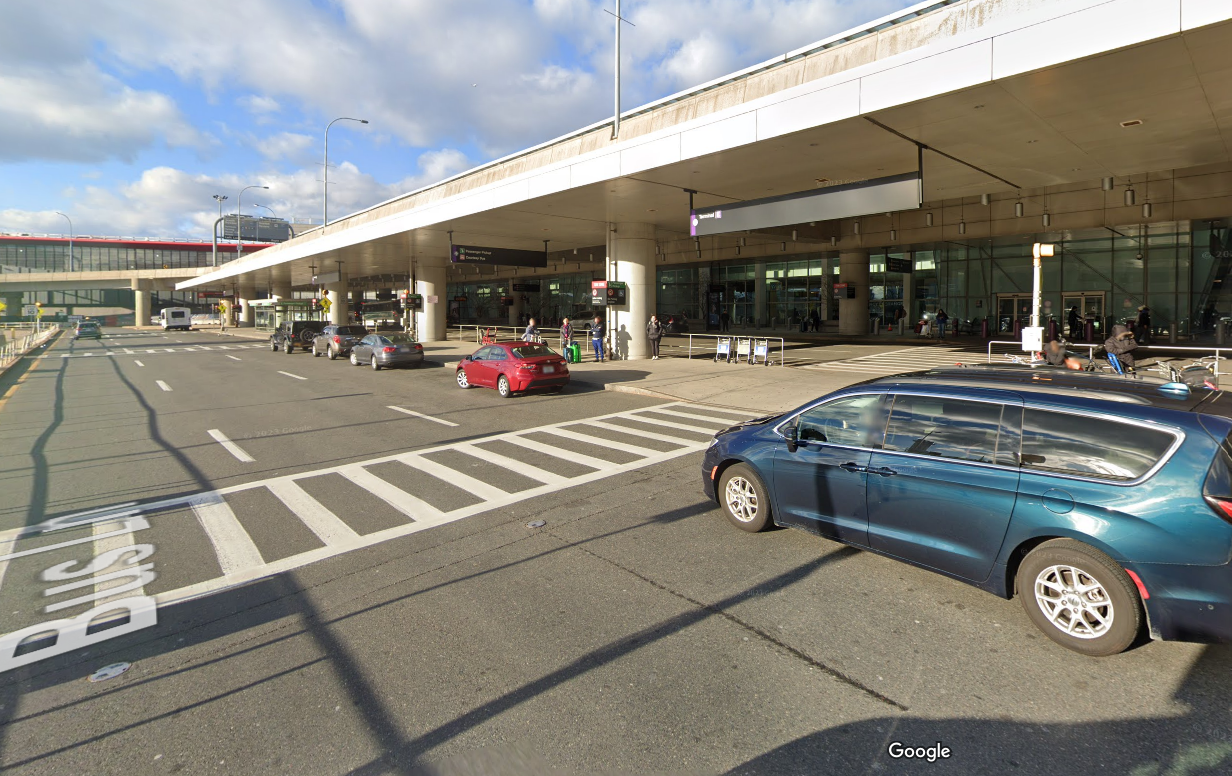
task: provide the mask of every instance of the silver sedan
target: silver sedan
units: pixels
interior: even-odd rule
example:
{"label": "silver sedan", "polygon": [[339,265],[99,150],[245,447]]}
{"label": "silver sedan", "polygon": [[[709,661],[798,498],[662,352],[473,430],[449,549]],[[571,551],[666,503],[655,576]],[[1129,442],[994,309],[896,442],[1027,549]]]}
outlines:
{"label": "silver sedan", "polygon": [[408,334],[387,332],[378,334],[369,334],[351,348],[350,361],[352,365],[369,365],[375,372],[387,367],[404,366],[420,366],[424,359],[423,347]]}

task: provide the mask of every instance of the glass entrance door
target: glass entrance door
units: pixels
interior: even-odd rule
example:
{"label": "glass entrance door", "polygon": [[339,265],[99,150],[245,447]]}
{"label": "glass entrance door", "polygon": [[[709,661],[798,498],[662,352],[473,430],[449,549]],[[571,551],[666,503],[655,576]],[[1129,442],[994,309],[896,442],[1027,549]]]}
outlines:
{"label": "glass entrance door", "polygon": [[1015,331],[1015,322],[1017,319],[1020,328],[1030,326],[1030,320],[1032,300],[1031,295],[998,295],[997,333],[1013,335]]}
{"label": "glass entrance door", "polygon": [[1085,325],[1088,320],[1094,324],[1094,338],[1096,342],[1104,339],[1104,312],[1105,296],[1103,292],[1071,292],[1063,296],[1064,323],[1067,329],[1072,329],[1073,317],[1070,312],[1075,309],[1078,313],[1079,323],[1081,330],[1077,332],[1070,330],[1069,334],[1071,341],[1078,341],[1085,338]]}

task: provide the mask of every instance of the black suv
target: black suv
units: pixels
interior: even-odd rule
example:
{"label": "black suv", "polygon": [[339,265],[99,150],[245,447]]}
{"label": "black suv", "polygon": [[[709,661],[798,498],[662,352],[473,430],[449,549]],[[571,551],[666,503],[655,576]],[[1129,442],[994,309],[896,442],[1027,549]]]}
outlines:
{"label": "black suv", "polygon": [[311,352],[315,358],[324,353],[331,361],[342,355],[347,355],[355,344],[369,332],[365,327],[358,325],[338,325],[332,324],[325,327],[312,341]]}
{"label": "black suv", "polygon": [[288,354],[292,353],[296,345],[305,350],[311,349],[314,340],[326,324],[320,321],[283,321],[270,337],[271,351],[277,351],[281,349]]}

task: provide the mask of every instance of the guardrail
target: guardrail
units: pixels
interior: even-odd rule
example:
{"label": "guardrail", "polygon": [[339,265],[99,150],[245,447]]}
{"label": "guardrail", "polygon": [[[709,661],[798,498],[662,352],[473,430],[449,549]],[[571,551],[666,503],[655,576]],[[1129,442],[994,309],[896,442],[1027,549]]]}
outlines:
{"label": "guardrail", "polygon": [[785,340],[779,337],[719,335],[686,333],[678,336],[688,336],[688,358],[692,359],[695,349],[694,338],[707,339],[714,339],[714,347],[707,350],[697,347],[698,352],[704,355],[708,355],[713,358],[718,354],[719,339],[728,339],[733,341],[742,340],[765,340],[769,342],[777,341],[779,343],[780,355],[779,366],[785,366]]}
{"label": "guardrail", "polygon": [[[466,341],[471,338],[469,332],[473,330],[474,342],[478,344],[482,342],[484,333],[490,331],[494,332],[497,339],[504,341],[520,340],[526,327],[490,325],[486,326],[461,324],[455,326],[459,331],[459,341]],[[544,328],[539,327],[540,339],[546,344],[550,344],[553,338],[558,348],[563,348],[559,329]],[[577,336],[579,329],[575,329],[574,341],[580,341],[581,338]]]}
{"label": "guardrail", "polygon": [[53,323],[45,325],[42,331],[32,332],[23,336],[19,339],[9,340],[6,336],[4,344],[0,348],[0,371],[3,371],[29,352],[45,342],[55,333],[59,330],[59,326]]}
{"label": "guardrail", "polygon": [[[1148,355],[1154,356],[1154,352],[1166,353],[1171,352],[1204,354],[1215,357],[1212,367],[1213,374],[1218,379],[1220,361],[1226,358],[1223,354],[1232,354],[1232,347],[1201,347],[1166,345],[1139,345],[1134,352],[1137,356]],[[1016,352],[1021,352],[1021,341],[991,341],[988,345],[988,363],[993,363],[993,345],[1004,345],[1013,346]],[[1094,361],[1096,350],[1103,348],[1103,343],[1093,344],[1087,343],[1071,344],[1067,347],[1072,348],[1088,348],[1088,357]]]}

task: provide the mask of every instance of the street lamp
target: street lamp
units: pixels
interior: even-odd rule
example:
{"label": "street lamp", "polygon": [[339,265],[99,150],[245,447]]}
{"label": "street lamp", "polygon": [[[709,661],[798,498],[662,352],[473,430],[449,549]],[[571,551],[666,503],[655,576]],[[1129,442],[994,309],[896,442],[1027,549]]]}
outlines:
{"label": "street lamp", "polygon": [[59,211],[55,211],[57,215],[65,217],[69,224],[70,232],[68,258],[68,271],[73,272],[73,253],[74,231],[73,225],[71,219],[65,214]]}
{"label": "street lamp", "polygon": [[241,189],[237,198],[237,260],[242,257],[242,214],[241,210],[242,206],[242,195],[244,191],[255,188],[269,190],[269,186],[259,185],[250,185]]}
{"label": "street lamp", "polygon": [[[253,207],[256,208],[261,208],[267,210],[271,213],[271,218],[277,218],[277,217],[273,210],[267,206],[262,205],[258,204],[254,204]],[[260,221],[258,217],[256,228],[256,239],[259,243],[259,235]]]}
{"label": "street lamp", "polygon": [[219,210],[219,216],[213,227],[212,238],[213,247],[212,256],[212,266],[217,267],[218,265],[217,247],[218,237],[218,229],[219,225],[223,220],[223,202],[229,198],[224,195],[216,194],[212,197],[218,202]]}
{"label": "street lamp", "polygon": [[324,153],[323,180],[323,226],[328,226],[328,171],[329,167],[328,158],[328,135],[330,127],[336,122],[345,120],[350,121],[354,121],[363,124],[369,124],[367,120],[348,117],[340,117],[333,120],[328,124],[325,132]]}

